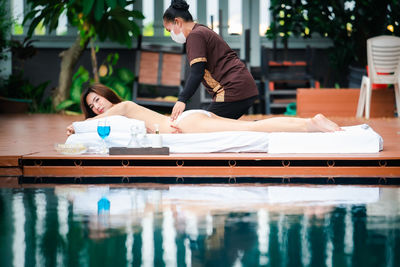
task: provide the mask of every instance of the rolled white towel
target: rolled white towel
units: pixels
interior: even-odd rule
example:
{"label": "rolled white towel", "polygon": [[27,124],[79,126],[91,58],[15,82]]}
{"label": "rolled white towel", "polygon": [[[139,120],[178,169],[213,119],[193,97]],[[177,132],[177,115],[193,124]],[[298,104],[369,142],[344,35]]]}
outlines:
{"label": "rolled white towel", "polygon": [[82,121],[74,122],[73,125],[76,134],[80,133],[97,132],[97,127],[98,121],[103,120],[107,120],[107,121],[111,127],[111,132],[123,132],[130,133],[131,127],[135,126],[139,128],[145,129],[145,125],[144,121],[133,119],[118,115],[113,115],[115,116],[110,116],[102,118]]}

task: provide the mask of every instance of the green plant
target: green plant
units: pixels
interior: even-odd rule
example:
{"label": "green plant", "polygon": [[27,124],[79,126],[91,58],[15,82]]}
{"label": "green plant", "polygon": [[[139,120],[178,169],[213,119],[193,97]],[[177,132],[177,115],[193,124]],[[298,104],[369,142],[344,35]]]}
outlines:
{"label": "green plant", "polygon": [[275,40],[281,38],[284,43],[287,42],[289,37],[295,37],[312,38],[315,33],[332,40],[333,46],[329,51],[332,66],[340,73],[339,77],[346,73],[349,65],[360,67],[366,67],[366,40],[372,37],[385,34],[400,36],[400,6],[398,0],[383,0],[379,1],[371,0],[301,0],[271,0],[272,22],[270,28],[266,34],[267,38]]}
{"label": "green plant", "polygon": [[9,98],[24,99],[31,100],[32,102],[30,106],[30,112],[51,112],[51,102],[49,96],[47,99],[43,99],[44,92],[46,88],[50,82],[46,81],[38,85],[34,85],[27,79],[23,78],[23,72],[18,72],[17,74],[13,74],[9,76],[1,87],[1,91],[0,95],[5,96]]}
{"label": "green plant", "polygon": [[[136,10],[132,10],[135,1],[121,0],[76,0],[64,1],[42,0],[26,0],[30,5],[30,11],[24,18],[24,24],[29,23],[28,37],[32,35],[36,27],[41,23],[51,32],[57,28],[60,16],[66,11],[68,22],[71,26],[77,27],[78,34],[74,44],[68,50],[61,52],[61,68],[58,85],[55,91],[53,99],[53,103],[55,107],[65,100],[69,98],[70,90],[72,82],[73,71],[82,53],[90,42],[98,38],[101,42],[107,39],[129,46],[132,44],[132,38],[140,35],[140,29],[135,21],[144,18],[143,14]],[[96,69],[96,65],[94,61],[93,68]]]}
{"label": "green plant", "polygon": [[119,55],[117,53],[113,53],[108,55],[106,59],[100,67],[107,68],[106,74],[100,76],[100,82],[115,90],[118,95],[122,98],[126,100],[132,100],[132,92],[133,82],[135,77],[133,72],[126,68],[116,68],[114,67],[119,59]]}

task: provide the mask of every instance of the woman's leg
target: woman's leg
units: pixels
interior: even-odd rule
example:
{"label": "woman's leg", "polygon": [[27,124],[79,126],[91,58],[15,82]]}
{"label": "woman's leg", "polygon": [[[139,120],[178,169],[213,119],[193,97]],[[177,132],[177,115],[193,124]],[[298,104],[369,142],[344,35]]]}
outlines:
{"label": "woman's leg", "polygon": [[312,118],[281,117],[268,118],[263,120],[255,121],[253,131],[278,132],[330,132],[337,131],[341,130],[339,126],[335,123],[331,121],[321,114],[318,114]]}
{"label": "woman's leg", "polygon": [[236,120],[219,117],[214,114],[210,117],[204,114],[198,113],[194,113],[181,120],[178,126],[183,133],[196,133],[207,132],[230,131],[248,131],[271,132],[328,132],[340,130],[339,126],[322,115],[319,114],[310,119],[287,117],[278,117],[255,121],[246,121]]}

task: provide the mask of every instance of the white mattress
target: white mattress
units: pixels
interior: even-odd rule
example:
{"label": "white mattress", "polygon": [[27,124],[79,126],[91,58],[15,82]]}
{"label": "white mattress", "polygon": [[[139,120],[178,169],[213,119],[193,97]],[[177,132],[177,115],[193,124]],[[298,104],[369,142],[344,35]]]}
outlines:
{"label": "white mattress", "polygon": [[[285,132],[273,133],[252,132],[244,131],[218,132],[191,134],[161,134],[163,142],[163,146],[169,147],[171,153],[198,153],[221,152],[258,152],[281,153],[376,153],[383,149],[383,139],[371,128],[366,124],[348,127],[343,127],[343,131],[328,133],[289,133]],[[141,121],[130,119],[120,116],[113,116],[107,118],[111,126],[111,133],[106,139],[108,146],[127,146],[131,138],[130,131],[130,126],[144,127],[144,123]],[[76,133],[66,139],[66,144],[83,144],[89,147],[97,147],[101,146],[102,142],[96,131],[97,124],[97,120],[91,120],[87,121],[73,123]],[[149,145],[154,135],[148,133]]]}
{"label": "white mattress", "polygon": [[315,133],[289,133],[285,132],[269,133],[269,153],[376,153],[383,149],[383,139],[372,128],[365,124],[361,125],[346,127],[342,127],[343,131],[339,131],[328,133],[317,132]]}

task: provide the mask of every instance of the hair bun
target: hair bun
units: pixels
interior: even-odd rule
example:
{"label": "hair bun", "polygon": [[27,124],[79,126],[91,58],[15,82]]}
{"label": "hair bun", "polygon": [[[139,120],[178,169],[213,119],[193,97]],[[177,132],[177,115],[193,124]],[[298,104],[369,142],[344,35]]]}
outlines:
{"label": "hair bun", "polygon": [[189,7],[189,6],[185,0],[172,0],[171,5],[173,8],[179,10],[188,11]]}

